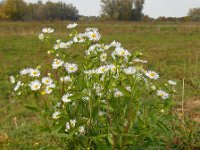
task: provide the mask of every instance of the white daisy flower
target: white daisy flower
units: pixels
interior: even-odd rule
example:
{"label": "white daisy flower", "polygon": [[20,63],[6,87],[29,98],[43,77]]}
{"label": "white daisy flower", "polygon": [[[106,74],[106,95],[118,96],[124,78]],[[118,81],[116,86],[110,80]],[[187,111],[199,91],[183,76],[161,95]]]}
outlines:
{"label": "white daisy flower", "polygon": [[72,80],[70,76],[64,76],[66,77],[61,77],[60,80],[62,82],[71,82]]}
{"label": "white daisy flower", "polygon": [[85,129],[84,126],[80,126],[78,130],[80,134],[84,134],[85,133]]}
{"label": "white daisy flower", "polygon": [[114,97],[116,97],[116,98],[124,96],[124,95],[121,91],[120,92],[117,88],[114,93]]}
{"label": "white daisy flower", "polygon": [[61,102],[58,102],[54,107],[54,108],[58,108],[61,107]]}
{"label": "white daisy flower", "polygon": [[94,41],[96,41],[100,40],[101,36],[99,33],[100,32],[92,31],[87,33],[89,40]]}
{"label": "white daisy flower", "polygon": [[13,85],[15,83],[15,79],[14,76],[10,76],[10,81]]}
{"label": "white daisy flower", "polygon": [[20,82],[19,80],[14,88],[14,91],[16,91],[20,88],[21,84],[21,80]]}
{"label": "white daisy flower", "polygon": [[86,28],[85,31],[88,32],[92,32],[90,31],[94,32],[98,32],[98,29],[96,28]]}
{"label": "white daisy flower", "polygon": [[142,63],[147,63],[147,61],[146,60],[142,60],[137,58],[132,61]]}
{"label": "white daisy flower", "polygon": [[97,54],[97,52],[101,52],[105,51],[104,46],[103,44],[93,44],[95,45],[91,45],[87,51],[86,49],[86,55]]}
{"label": "white daisy flower", "polygon": [[57,69],[64,64],[64,61],[58,59],[54,59],[53,63],[52,64],[53,69]]}
{"label": "white daisy flower", "polygon": [[173,86],[175,86],[177,83],[175,81],[169,80],[168,83]]}
{"label": "white daisy flower", "polygon": [[124,72],[129,75],[137,73],[136,72],[136,71],[135,67],[134,67],[130,66],[132,67],[124,68]]}
{"label": "white daisy flower", "polygon": [[30,88],[34,91],[39,90],[41,86],[41,84],[39,80],[35,80],[33,81],[29,84]]}
{"label": "white daisy flower", "polygon": [[152,85],[151,88],[154,92],[156,90],[156,86],[154,85]]}
{"label": "white daisy flower", "polygon": [[59,48],[64,49],[68,48],[72,45],[70,44],[73,44],[73,41],[69,41],[69,42],[64,43],[66,42],[60,42],[59,44]]}
{"label": "white daisy flower", "polygon": [[40,40],[44,40],[44,34],[42,33],[40,34],[38,35],[40,36],[38,36]]}
{"label": "white daisy flower", "polygon": [[30,71],[29,75],[32,77],[39,77],[40,75],[40,71],[37,69],[30,69]]}
{"label": "white daisy flower", "polygon": [[107,101],[105,100],[101,100],[101,103],[106,104],[107,104]]}
{"label": "white daisy flower", "polygon": [[52,116],[53,119],[58,119],[60,114],[62,113],[58,111],[57,111],[53,113]]}
{"label": "white daisy flower", "polygon": [[114,41],[110,44],[110,46],[115,47],[121,47],[121,43]]}
{"label": "white daisy flower", "polygon": [[90,98],[87,96],[81,98],[83,99],[81,100],[85,101],[89,101]]}
{"label": "white daisy flower", "polygon": [[54,31],[54,29],[50,28],[43,28],[42,31],[44,33],[53,33]]}
{"label": "white daisy flower", "polygon": [[78,69],[78,65],[74,64],[67,63],[66,62],[65,67],[68,73],[75,73]]}
{"label": "white daisy flower", "polygon": [[107,57],[107,54],[106,53],[102,53],[100,56],[100,61],[102,62],[106,61]]}
{"label": "white daisy flower", "polygon": [[77,34],[73,39],[73,42],[77,43],[81,43],[85,42],[85,40],[86,34],[81,33]]}
{"label": "white daisy flower", "polygon": [[112,71],[111,72],[115,73],[117,71],[117,67],[113,64],[110,64],[109,66],[108,64],[108,68]]}
{"label": "white daisy flower", "polygon": [[54,91],[48,86],[46,87],[44,92],[46,93],[44,94],[50,94]]}
{"label": "white daisy flower", "polygon": [[73,127],[75,127],[77,121],[75,119],[71,119],[70,121],[70,125]]}
{"label": "white daisy flower", "polygon": [[126,90],[130,92],[131,92],[131,87],[130,86],[126,86]]}
{"label": "white daisy flower", "polygon": [[66,103],[72,102],[70,101],[72,100],[68,98],[73,95],[68,93],[62,96],[62,101]]}
{"label": "white daisy flower", "polygon": [[169,94],[162,90],[157,90],[157,95],[163,99],[168,99],[169,98]]}
{"label": "white daisy flower", "polygon": [[43,77],[42,79],[42,83],[47,84],[45,85],[49,85],[53,83],[53,80],[49,77]]}
{"label": "white daisy flower", "polygon": [[60,48],[60,44],[55,44],[53,48],[54,50],[58,50]]}
{"label": "white daisy flower", "polygon": [[157,80],[159,77],[159,76],[156,72],[152,71],[148,71],[144,74],[151,79]]}
{"label": "white daisy flower", "polygon": [[52,84],[47,85],[51,88],[55,88],[56,86],[56,85],[52,83]]}
{"label": "white daisy flower", "polygon": [[103,115],[105,115],[105,112],[101,111],[99,111],[98,114],[101,118]]}
{"label": "white daisy flower", "polygon": [[59,39],[57,39],[56,42],[58,44],[62,41]]}
{"label": "white daisy flower", "polygon": [[92,70],[88,70],[84,71],[84,73],[90,75],[97,74],[97,70],[93,69]]}
{"label": "white daisy flower", "polygon": [[110,69],[106,66],[101,66],[97,69],[97,73],[100,74],[104,74]]}
{"label": "white daisy flower", "polygon": [[116,47],[115,51],[114,51],[117,56],[125,56],[123,57],[128,56],[132,55],[128,52],[128,50],[123,49],[125,48],[120,47]]}
{"label": "white daisy flower", "polygon": [[72,23],[74,24],[68,24],[67,27],[69,29],[75,28],[78,24],[76,23]]}
{"label": "white daisy flower", "polygon": [[20,75],[25,75],[30,73],[31,68],[27,68],[25,69],[24,69],[20,71]]}

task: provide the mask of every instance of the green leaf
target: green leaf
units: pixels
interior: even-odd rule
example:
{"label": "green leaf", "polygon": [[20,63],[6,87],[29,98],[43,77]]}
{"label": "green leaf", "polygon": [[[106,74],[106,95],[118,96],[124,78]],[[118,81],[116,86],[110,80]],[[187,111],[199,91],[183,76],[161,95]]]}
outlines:
{"label": "green leaf", "polygon": [[82,98],[83,97],[87,95],[81,93],[80,94],[74,95],[69,97],[69,99],[73,100],[77,100]]}
{"label": "green leaf", "polygon": [[57,137],[62,138],[70,139],[71,138],[71,134],[63,133],[58,133],[54,134],[51,134]]}
{"label": "green leaf", "polygon": [[108,140],[111,145],[114,145],[114,142],[112,137],[113,137],[111,133],[108,133]]}
{"label": "green leaf", "polygon": [[100,105],[100,107],[106,110],[110,109],[109,110],[110,112],[114,112],[114,108],[110,106],[109,107],[106,105]]}
{"label": "green leaf", "polygon": [[158,127],[159,127],[164,131],[170,131],[170,130],[162,121],[158,121],[157,123]]}
{"label": "green leaf", "polygon": [[130,97],[131,95],[131,93],[121,86],[119,84],[117,87],[125,96]]}
{"label": "green leaf", "polygon": [[59,132],[62,127],[66,124],[66,120],[63,120],[53,129],[52,134],[55,133],[55,134]]}
{"label": "green leaf", "polygon": [[36,107],[30,106],[23,106],[26,108],[30,110],[35,112],[39,112],[39,111]]}

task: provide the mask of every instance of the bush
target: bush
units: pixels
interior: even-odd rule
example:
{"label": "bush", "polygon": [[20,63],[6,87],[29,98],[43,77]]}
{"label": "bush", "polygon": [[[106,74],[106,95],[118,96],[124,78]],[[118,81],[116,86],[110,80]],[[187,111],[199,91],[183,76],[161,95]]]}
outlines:
{"label": "bush", "polygon": [[[142,53],[133,51],[133,53],[123,48],[121,43],[114,41],[110,44],[98,44],[100,40],[101,36],[97,28],[86,28],[85,33],[78,33],[75,29],[78,24],[71,24],[66,27],[72,31],[67,38],[67,42],[56,40],[52,50],[48,50],[48,54],[52,56],[52,64],[47,65],[47,69],[42,70],[40,65],[36,68],[28,68],[21,70],[19,74],[15,77],[11,76],[11,81],[14,85],[14,90],[13,94],[20,99],[24,99],[32,94],[35,98],[36,106],[25,106],[29,109],[36,112],[40,116],[44,126],[43,130],[48,132],[50,136],[61,148],[66,149],[159,149],[184,147],[191,146],[193,133],[184,130],[185,137],[190,136],[189,140],[180,140],[180,134],[183,130],[179,129],[174,131],[175,128],[180,126],[180,121],[173,113],[172,108],[174,107],[173,96],[175,89],[176,82],[170,80],[166,83],[159,82],[159,75],[155,72],[144,68],[146,61],[141,59]],[[77,64],[69,61],[66,57],[66,50],[75,45],[79,45],[77,50],[85,50],[85,54],[81,59],[81,63]],[[44,28],[39,36],[39,39],[51,45],[51,35],[55,30],[51,28]]]}

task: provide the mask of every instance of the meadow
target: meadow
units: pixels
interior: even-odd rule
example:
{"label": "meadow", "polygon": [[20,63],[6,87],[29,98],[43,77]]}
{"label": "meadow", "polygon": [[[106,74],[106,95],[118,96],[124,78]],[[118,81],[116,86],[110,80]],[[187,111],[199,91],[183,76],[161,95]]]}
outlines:
{"label": "meadow", "polygon": [[[82,31],[87,27],[98,27],[102,36],[102,42],[109,43],[114,39],[121,42],[124,46],[126,48],[133,51],[138,50],[144,54],[144,58],[149,62],[147,66],[160,73],[161,79],[166,81],[170,79],[177,81],[177,87],[175,97],[175,101],[178,106],[181,105],[181,101],[184,101],[184,113],[196,121],[200,121],[200,100],[200,48],[200,24],[196,23],[145,23],[123,22],[99,22],[95,23],[91,22],[79,22],[80,26],[79,30]],[[29,66],[34,67],[40,64],[44,64],[50,61],[45,49],[46,45],[42,44],[38,39],[38,35],[43,27],[51,27],[56,29],[55,34],[57,38],[64,38],[65,33],[67,34],[66,26],[67,22],[30,22],[26,23],[20,22],[0,22],[0,75],[0,146],[3,149],[57,149],[51,140],[45,139],[45,135],[38,131],[40,124],[37,117],[28,110],[27,110],[20,105],[21,102],[15,102],[9,94],[11,90],[8,81],[8,76],[18,73],[19,70]],[[79,50],[70,49],[66,52],[68,58],[71,60],[81,61],[79,56],[85,51],[81,49]]]}

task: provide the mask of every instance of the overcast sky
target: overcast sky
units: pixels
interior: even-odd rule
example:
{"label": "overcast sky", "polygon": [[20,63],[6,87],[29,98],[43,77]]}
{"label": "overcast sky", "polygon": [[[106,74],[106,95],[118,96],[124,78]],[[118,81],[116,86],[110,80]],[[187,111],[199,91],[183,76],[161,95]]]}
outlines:
{"label": "overcast sky", "polygon": [[[150,16],[155,18],[160,16],[175,17],[179,17],[187,15],[189,8],[200,7],[200,0],[145,0],[144,13]],[[100,0],[61,0],[66,3],[71,3],[79,9],[79,13],[84,15],[93,16],[97,16],[100,14],[101,10],[100,4]],[[24,0],[27,2],[36,2],[39,0]],[[49,1],[57,2],[60,0],[50,0]],[[42,2],[46,2],[48,0],[42,0]]]}

